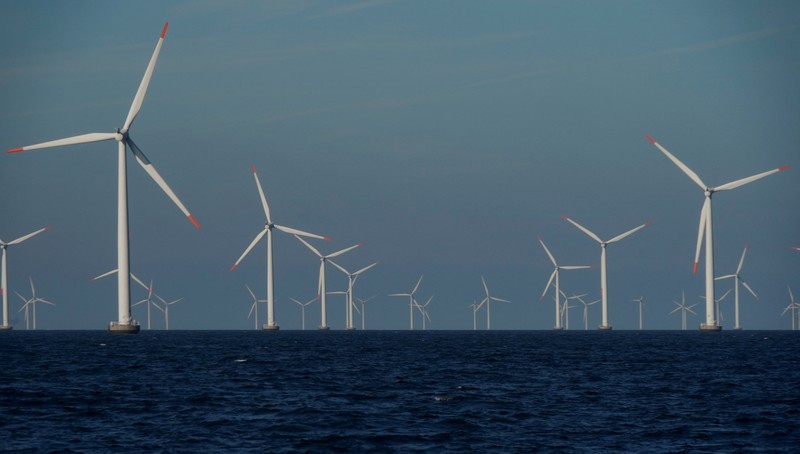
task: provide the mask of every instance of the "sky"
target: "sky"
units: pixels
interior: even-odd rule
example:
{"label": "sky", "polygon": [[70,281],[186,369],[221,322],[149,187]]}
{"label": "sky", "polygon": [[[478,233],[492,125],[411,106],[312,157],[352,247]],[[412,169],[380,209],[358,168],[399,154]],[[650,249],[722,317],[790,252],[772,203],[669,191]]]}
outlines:
{"label": "sky", "polygon": [[[562,265],[594,265],[593,269],[562,272],[561,287],[568,293],[599,299],[600,247],[560,216],[564,213],[606,240],[645,222],[653,224],[608,248],[609,323],[616,329],[638,329],[638,305],[629,300],[643,296],[645,329],[680,329],[680,315],[670,313],[684,291],[687,304],[700,303],[687,323],[695,330],[703,317],[704,275],[691,273],[703,192],[644,137],[649,134],[713,186],[790,164],[791,169],[714,197],[715,274],[733,273],[744,247],[749,245],[742,274],[761,300],[740,294],[741,326],[746,329],[790,329],[788,285],[800,296],[800,242],[800,153],[800,3],[793,1],[363,1],[6,1],[0,7],[0,142],[8,149],[91,132],[112,132],[121,127],[165,21],[170,24],[147,96],[130,134],[203,227],[197,231],[132,158],[128,160],[131,270],[167,299],[185,298],[170,309],[171,329],[253,329],[247,285],[266,298],[266,245],[262,242],[232,273],[228,270],[265,223],[250,165],[256,165],[275,223],[331,237],[333,242],[312,241],[324,254],[363,242],[337,262],[351,270],[381,261],[356,282],[355,296],[367,299],[367,329],[408,329],[408,300],[386,295],[410,291],[421,274],[418,300],[434,299],[429,307],[432,329],[472,329],[472,303],[483,298],[482,275],[493,295],[513,302],[492,304],[492,329],[547,330],[555,324],[552,293],[539,300],[553,268],[536,237],[541,237]],[[25,328],[16,291],[28,296],[30,275],[39,295],[57,304],[37,311],[39,329],[103,329],[117,316],[116,279],[88,280],[116,267],[116,143],[98,143],[0,155],[0,237],[7,242],[49,224],[53,228],[8,250],[11,324]],[[316,296],[319,260],[292,236],[275,232],[276,323],[283,329],[300,328],[300,309],[289,298],[305,301]],[[343,329],[345,308],[341,295],[328,298],[330,327]],[[328,289],[345,289],[345,276],[329,266]],[[723,328],[733,326],[733,297],[722,302]],[[318,303],[306,309],[307,328],[320,324]],[[570,312],[570,329],[583,328],[581,308]],[[590,307],[589,328],[600,324],[599,304]],[[147,297],[144,289],[132,287],[132,303]],[[133,317],[146,324],[143,305],[133,308]],[[717,296],[732,285],[718,282]],[[164,327],[159,314],[152,327]]]}

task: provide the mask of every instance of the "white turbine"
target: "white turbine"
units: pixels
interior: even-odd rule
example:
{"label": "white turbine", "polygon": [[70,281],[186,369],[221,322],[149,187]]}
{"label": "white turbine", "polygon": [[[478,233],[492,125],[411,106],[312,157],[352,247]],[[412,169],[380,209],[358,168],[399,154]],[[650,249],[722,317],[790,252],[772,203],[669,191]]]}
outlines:
{"label": "white turbine", "polygon": [[360,316],[361,314],[361,327],[362,331],[365,330],[365,304],[371,300],[375,298],[375,295],[372,296],[366,299],[356,298],[356,300],[360,303],[361,307]]}
{"label": "white turbine", "polygon": [[795,320],[800,318],[796,316],[797,309],[800,308],[800,304],[796,302],[790,287],[787,286],[790,298],[790,303],[784,310],[781,314],[781,318],[787,311],[791,310],[792,326],[792,331],[796,330]]}
{"label": "white turbine", "polygon": [[24,304],[18,311],[26,310],[24,314],[26,325],[26,330],[30,329],[29,328],[29,306],[32,310],[33,330],[36,330],[36,303],[40,302],[54,306],[55,304],[43,298],[37,297],[34,285],[31,277],[29,277],[30,284],[31,288],[32,297],[29,299],[25,299],[22,295],[17,292],[15,292],[19,298],[23,300]]}
{"label": "white turbine", "polygon": [[318,287],[318,293],[321,303],[321,324],[319,327],[320,330],[328,330],[327,317],[326,294],[325,263],[331,259],[336,257],[362,245],[362,243],[357,244],[333,253],[326,255],[321,254],[318,250],[305,241],[299,236],[295,234],[294,236],[300,241],[320,259],[320,263]]}
{"label": "white turbine", "polygon": [[562,214],[562,218],[574,225],[591,238],[598,242],[601,248],[601,291],[602,321],[598,328],[601,330],[608,330],[613,329],[608,322],[608,295],[607,272],[607,257],[606,253],[607,245],[617,242],[629,236],[643,228],[651,224],[651,222],[647,222],[617,236],[607,241],[603,241],[595,234],[568,217]]}
{"label": "white turbine", "polygon": [[259,303],[266,303],[268,300],[258,300],[256,296],[250,287],[246,283],[246,287],[251,296],[253,300],[250,310],[247,317],[249,319],[254,314],[254,330],[258,330],[259,323],[258,310],[257,308]]}
{"label": "white turbine", "polygon": [[331,239],[326,237],[275,224],[272,222],[268,203],[257,175],[255,166],[251,165],[252,172],[254,177],[264,212],[266,220],[263,230],[257,235],[239,258],[230,269],[232,272],[261,239],[266,235],[267,239],[267,322],[263,327],[264,330],[278,330],[279,326],[275,323],[274,312],[274,282],[273,259],[273,246],[272,231],[274,229],[297,236],[302,236],[330,241]]}
{"label": "white turbine", "polygon": [[721,276],[714,279],[717,280],[722,280],[732,278],[734,279],[735,312],[735,323],[734,330],[741,330],[739,315],[739,282],[753,295],[756,300],[760,299],[741,276],[741,271],[747,249],[747,245],[744,248],[737,268],[735,274]]}
{"label": "white turbine", "polygon": [[114,140],[118,142],[118,179],[117,244],[118,294],[118,320],[109,324],[108,331],[123,333],[139,333],[139,326],[131,317],[130,294],[130,275],[127,180],[127,163],[126,148],[130,148],[137,161],[147,173],[199,230],[200,226],[141,150],[132,140],[129,134],[129,130],[141,107],[168,28],[168,22],[163,29],[122,128],[109,133],[90,133],[9,150],[10,153],[67,145],[81,144],[101,141]]}
{"label": "white turbine", "polygon": [[643,328],[643,297],[640,297],[636,299],[632,299],[631,302],[633,302],[638,303],[639,307],[639,330],[641,331]]}
{"label": "white turbine", "polygon": [[434,296],[431,296],[424,305],[420,305],[415,301],[415,305],[422,315],[422,320],[423,324],[422,329],[425,330],[427,329],[426,324],[426,319],[431,322],[427,309],[427,307],[431,302]]}
{"label": "white turbine", "polygon": [[[715,300],[714,307],[715,309],[716,319],[720,321],[721,322],[723,318],[720,307],[720,304],[725,298],[732,290],[733,289],[729,289],[719,298]],[[704,299],[707,297],[701,295],[699,298]]]}
{"label": "white turbine", "polygon": [[353,312],[354,303],[353,300],[353,286],[360,275],[370,269],[376,266],[380,262],[375,262],[353,273],[350,272],[332,260],[329,262],[345,274],[348,278],[348,288],[346,292],[346,330],[355,330]]}
{"label": "white turbine", "polygon": [[155,307],[162,311],[165,316],[165,330],[169,330],[169,308],[170,306],[179,302],[183,300],[183,298],[181,298],[168,302],[165,299],[158,295],[155,296],[162,302],[163,306],[162,308],[156,304]]}
{"label": "white turbine", "polygon": [[294,298],[290,298],[290,300],[299,305],[301,309],[302,330],[305,330],[305,308],[312,303],[317,300],[317,296],[307,302],[303,303]]}
{"label": "white turbine", "polygon": [[587,304],[582,298],[585,294],[583,295],[578,295],[571,297],[578,300],[584,305],[583,314],[584,329],[588,331],[588,307],[597,303],[601,300],[596,300]]}
{"label": "white turbine", "polygon": [[490,305],[492,301],[502,302],[511,304],[511,301],[495,297],[490,295],[488,287],[485,280],[483,276],[481,276],[482,283],[485,291],[485,297],[478,305],[478,309],[486,303],[487,319],[487,330],[490,330],[491,328]]}
{"label": "white turbine", "polygon": [[476,316],[479,306],[475,300],[471,305],[468,306],[472,308],[473,318],[473,331],[477,330],[477,316]]}
{"label": "white turbine", "polygon": [[536,237],[541,244],[552,263],[554,267],[554,271],[552,272],[545,288],[539,300],[543,300],[554,279],[555,279],[555,323],[554,330],[562,330],[561,318],[560,299],[560,285],[559,274],[560,270],[588,269],[592,266],[559,266],[554,257],[544,243],[541,237]]}
{"label": "white turbine", "polygon": [[686,293],[682,292],[682,298],[680,303],[673,301],[678,307],[671,311],[670,314],[672,314],[680,310],[681,311],[682,329],[684,332],[687,328],[686,312],[690,312],[696,315],[698,314],[691,309],[698,304],[696,304],[689,306],[685,306],[685,294]]}
{"label": "white turbine", "polygon": [[562,317],[565,321],[564,325],[566,330],[569,330],[569,309],[577,307],[569,305],[569,300],[570,300],[562,290],[561,294],[564,298],[564,302],[562,306]]}
{"label": "white turbine", "polygon": [[410,293],[401,293],[391,294],[387,296],[403,297],[406,296],[409,298],[410,330],[414,331],[414,322],[413,311],[415,302],[414,297],[415,292],[417,291],[424,276],[425,275],[421,275],[413,289]]}
{"label": "white turbine", "polygon": [[156,304],[155,303],[152,298],[153,296],[153,283],[151,279],[149,287],[145,286],[145,289],[149,292],[146,298],[141,300],[131,306],[133,307],[138,306],[136,305],[147,303],[147,329],[150,330],[151,328],[151,306]]}
{"label": "white turbine", "polygon": [[715,192],[734,189],[778,172],[788,169],[788,165],[721,185],[716,187],[707,186],[697,174],[679,160],[647,134],[647,139],[654,145],[677,166],[694,182],[704,191],[705,200],[701,210],[693,272],[696,273],[698,265],[701,246],[704,238],[706,242],[705,255],[706,322],[700,325],[700,330],[707,331],[716,331],[721,330],[721,326],[715,318],[714,305],[714,265],[712,207],[712,197]]}
{"label": "white turbine", "polygon": [[3,322],[0,331],[5,330],[12,330],[13,328],[9,323],[8,295],[7,272],[7,250],[8,246],[19,244],[36,235],[50,228],[50,226],[48,226],[23,236],[7,243],[0,240],[0,249],[2,249],[2,262],[0,272],[0,291],[2,292],[3,308]]}

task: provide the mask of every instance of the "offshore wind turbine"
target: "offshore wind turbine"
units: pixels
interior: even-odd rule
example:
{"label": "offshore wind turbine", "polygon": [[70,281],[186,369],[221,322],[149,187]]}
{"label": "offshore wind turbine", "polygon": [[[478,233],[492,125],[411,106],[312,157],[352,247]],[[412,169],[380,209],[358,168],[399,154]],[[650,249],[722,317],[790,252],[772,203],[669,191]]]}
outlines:
{"label": "offshore wind turbine", "polygon": [[302,324],[301,322],[302,330],[305,330],[305,308],[312,303],[317,300],[317,296],[307,302],[303,303],[293,298],[290,298],[290,300],[297,304],[301,307],[301,316]]}
{"label": "offshore wind turbine", "polygon": [[596,300],[587,304],[582,298],[585,294],[581,295],[576,295],[571,298],[576,299],[584,305],[583,314],[584,330],[588,330],[588,306],[593,305],[601,301],[600,300]]}
{"label": "offshore wind turbine", "polygon": [[376,297],[376,295],[374,295],[366,299],[356,298],[356,300],[360,303],[361,307],[360,316],[361,314],[361,327],[362,331],[365,330],[365,304]]}
{"label": "offshore wind turbine", "polygon": [[272,232],[274,229],[297,236],[302,236],[330,241],[330,238],[302,231],[292,228],[274,224],[271,219],[270,211],[268,203],[257,175],[255,166],[251,165],[252,171],[264,212],[266,220],[263,230],[257,235],[239,258],[230,269],[232,272],[261,239],[266,235],[267,239],[267,274],[266,278],[267,284],[267,322],[263,327],[264,330],[278,330],[279,326],[275,323],[274,312],[274,282],[273,259],[273,243]]}
{"label": "offshore wind turbine", "polygon": [[139,333],[139,325],[131,317],[130,294],[129,224],[128,217],[127,174],[127,163],[126,148],[130,149],[137,161],[147,173],[194,225],[198,230],[200,226],[142,151],[131,139],[129,131],[141,107],[155,67],[168,27],[166,22],[162,31],[153,54],[135,96],[123,126],[110,133],[90,133],[8,150],[9,153],[33,150],[37,149],[112,140],[118,142],[118,167],[117,238],[118,300],[118,320],[110,322],[108,331],[118,333]]}
{"label": "offshore wind turbine", "polygon": [[570,270],[591,268],[591,266],[559,266],[555,259],[541,238],[537,236],[538,240],[541,244],[553,265],[554,269],[540,298],[542,301],[555,278],[555,323],[554,330],[562,330],[560,303],[560,287],[559,274],[560,270]]}
{"label": "offshore wind turbine", "polygon": [[152,298],[153,294],[153,283],[151,279],[149,287],[145,286],[148,292],[147,297],[132,305],[134,307],[140,304],[147,303],[147,329],[150,330],[151,328],[151,305],[156,305]]}
{"label": "offshore wind turbine", "polygon": [[320,261],[318,288],[318,293],[321,303],[321,324],[319,327],[320,330],[328,330],[327,318],[326,295],[325,263],[331,259],[336,257],[362,245],[362,243],[357,244],[333,253],[326,255],[322,254],[315,248],[296,234],[294,236],[306,246],[312,252],[319,257]]}
{"label": "offshore wind turbine", "polygon": [[734,279],[735,313],[735,323],[734,330],[739,330],[741,329],[739,317],[739,283],[741,283],[754,297],[758,302],[759,298],[756,294],[744,280],[741,276],[741,271],[747,250],[747,246],[745,246],[742,253],[736,272],[732,274],[718,277],[714,280],[722,280],[732,278]]}
{"label": "offshore wind turbine", "polygon": [[564,318],[565,322],[565,329],[569,331],[569,309],[575,308],[577,306],[571,306],[569,303],[570,298],[567,297],[565,293],[562,292],[562,296],[564,297],[564,303],[562,306],[562,317]]}
{"label": "offshore wind turbine", "polygon": [[47,226],[18,238],[7,243],[1,240],[0,241],[0,249],[2,249],[2,261],[0,273],[0,291],[2,292],[3,308],[3,322],[0,331],[11,330],[14,328],[9,324],[8,301],[7,266],[7,247],[21,243],[34,236],[50,228],[50,226]]}
{"label": "offshore wind turbine", "polygon": [[678,307],[671,311],[669,314],[673,314],[679,310],[681,311],[682,329],[684,332],[687,328],[687,320],[686,311],[690,312],[696,315],[698,314],[692,310],[693,307],[697,305],[697,304],[692,305],[687,307],[685,304],[685,294],[683,291],[682,293],[681,303],[679,303],[673,300],[673,301]]}
{"label": "offshore wind turbine", "polygon": [[488,287],[485,280],[483,276],[481,276],[482,283],[485,291],[485,298],[479,303],[478,308],[479,308],[484,304],[486,304],[487,320],[486,318],[487,326],[486,330],[490,330],[491,328],[490,305],[492,301],[502,302],[511,304],[511,301],[496,297],[490,295]]}
{"label": "offshore wind turbine", "polygon": [[258,330],[259,321],[258,312],[257,308],[259,303],[266,303],[266,300],[258,300],[256,296],[250,287],[246,283],[245,285],[253,300],[250,310],[247,317],[249,319],[251,315],[255,315],[254,318],[254,330]]}
{"label": "offshore wind turbine", "polygon": [[796,316],[796,312],[799,307],[800,309],[800,305],[796,302],[790,287],[787,286],[790,298],[790,303],[784,310],[781,314],[781,318],[787,311],[791,310],[792,326],[792,331],[796,330],[795,323],[795,319],[800,318]]}
{"label": "offshore wind turbine", "polygon": [[427,311],[427,307],[431,302],[434,296],[431,296],[424,305],[419,305],[415,300],[415,304],[419,311],[421,312],[423,325],[422,329],[426,331],[426,318],[428,322],[429,321],[432,321],[431,320]]}
{"label": "offshore wind turbine", "polygon": [[629,236],[643,228],[651,224],[651,222],[647,222],[617,236],[607,241],[601,240],[597,235],[568,217],[562,214],[562,218],[571,223],[591,238],[598,242],[601,248],[601,296],[602,318],[601,323],[598,328],[601,330],[608,330],[613,329],[608,322],[608,295],[607,272],[607,257],[606,250],[608,245],[619,241]]}
{"label": "offshore wind turbine", "polygon": [[403,293],[389,294],[388,296],[402,297],[406,296],[409,298],[410,330],[414,330],[414,322],[413,311],[415,303],[414,299],[414,295],[416,291],[417,291],[424,276],[425,275],[421,275],[413,289],[410,293]]}
{"label": "offshore wind turbine", "polygon": [[477,318],[476,314],[479,307],[476,300],[471,305],[468,306],[472,308],[473,318],[473,331],[477,330]]}
{"label": "offshore wind turbine", "polygon": [[631,302],[633,302],[638,303],[639,307],[639,330],[641,331],[643,328],[643,314],[642,316],[643,308],[643,297],[640,297],[636,299],[632,299]]}
{"label": "offshore wind turbine", "polygon": [[165,315],[165,330],[169,330],[169,308],[170,306],[179,302],[183,300],[183,298],[181,298],[168,302],[160,296],[156,294],[156,296],[163,304],[163,308],[156,304],[155,307],[162,311]]}
{"label": "offshore wind turbine", "polygon": [[377,265],[380,262],[375,262],[353,273],[350,272],[332,260],[329,262],[345,274],[348,278],[348,288],[346,292],[346,325],[347,330],[355,330],[353,315],[353,287],[358,277],[363,273]]}
{"label": "offshore wind turbine", "polygon": [[29,305],[32,310],[33,330],[36,330],[36,303],[40,302],[54,306],[55,304],[43,298],[37,297],[34,285],[31,277],[29,277],[30,284],[31,288],[32,297],[30,299],[26,299],[21,295],[17,292],[15,292],[19,298],[23,300],[24,304],[19,310],[20,311],[25,310],[26,331],[29,327]]}
{"label": "offshore wind turbine", "polygon": [[700,325],[700,331],[718,331],[722,328],[715,316],[714,306],[715,302],[714,293],[714,262],[712,208],[712,195],[717,192],[734,189],[778,172],[788,169],[788,165],[734,181],[715,187],[706,185],[698,175],[648,135],[645,136],[655,146],[695,183],[704,191],[705,200],[701,210],[693,271],[696,275],[700,252],[704,237],[706,243],[705,254],[706,322]]}

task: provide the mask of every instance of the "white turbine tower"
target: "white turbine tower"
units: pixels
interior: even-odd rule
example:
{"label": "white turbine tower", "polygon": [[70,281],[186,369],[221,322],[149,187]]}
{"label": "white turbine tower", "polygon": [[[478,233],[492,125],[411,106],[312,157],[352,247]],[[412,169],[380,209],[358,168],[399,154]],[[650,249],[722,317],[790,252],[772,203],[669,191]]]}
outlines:
{"label": "white turbine tower", "polygon": [[797,309],[800,308],[800,304],[796,302],[790,287],[788,285],[787,287],[790,298],[790,303],[784,310],[781,314],[781,318],[787,311],[791,310],[792,326],[792,331],[796,330],[795,321],[796,319],[800,318],[800,317],[796,316]]}
{"label": "white turbine tower", "polygon": [[169,308],[170,306],[179,302],[183,300],[183,298],[181,298],[168,302],[160,296],[156,294],[156,297],[163,303],[163,308],[156,304],[155,307],[162,311],[165,316],[165,330],[169,330]]}
{"label": "white turbine tower", "polygon": [[232,272],[244,258],[266,234],[267,241],[267,322],[263,327],[264,330],[278,330],[279,326],[275,323],[274,312],[274,282],[273,259],[273,246],[272,231],[274,229],[297,236],[302,236],[330,241],[330,238],[279,225],[274,224],[271,219],[269,206],[256,172],[255,166],[251,165],[252,172],[254,177],[264,212],[266,220],[263,230],[257,235],[239,258],[230,269]]}
{"label": "white turbine tower", "polygon": [[294,236],[300,241],[320,259],[320,263],[318,287],[318,293],[321,303],[321,324],[319,327],[320,330],[328,330],[327,317],[326,294],[325,263],[331,259],[336,257],[362,245],[362,243],[357,244],[333,253],[326,255],[321,254],[318,250],[305,241],[299,236],[295,234]]}
{"label": "white turbine tower", "polygon": [[122,128],[110,133],[90,133],[9,150],[9,153],[68,145],[81,144],[101,141],[114,140],[118,142],[118,203],[117,220],[118,298],[118,320],[109,324],[108,331],[120,333],[139,333],[139,324],[131,318],[130,293],[130,275],[127,180],[127,165],[126,148],[130,148],[137,161],[147,173],[199,230],[200,226],[141,150],[131,139],[129,131],[142,105],[168,26],[168,22],[164,27]]}
{"label": "white turbine tower", "polygon": [[153,283],[151,279],[149,287],[145,286],[145,289],[149,292],[146,298],[141,300],[131,306],[133,307],[138,306],[136,305],[147,303],[147,329],[150,330],[151,328],[151,306],[156,305],[152,298],[153,296]]}
{"label": "white turbine tower", "polygon": [[671,311],[670,314],[672,314],[680,310],[681,312],[681,322],[682,329],[684,332],[687,328],[687,319],[686,312],[690,312],[693,314],[698,315],[692,309],[696,304],[689,306],[685,306],[685,294],[683,291],[682,293],[681,303],[674,301],[672,302],[678,306],[678,307]]}
{"label": "white turbine tower", "polygon": [[12,330],[13,328],[9,323],[8,295],[7,272],[7,250],[8,246],[19,244],[36,235],[50,228],[50,226],[48,226],[23,236],[7,243],[0,240],[0,247],[2,250],[2,262],[0,272],[0,291],[2,292],[3,308],[3,323],[0,327],[0,331],[7,330]]}
{"label": "white turbine tower", "polygon": [[359,303],[361,307],[360,316],[361,314],[361,327],[362,331],[365,330],[365,304],[376,297],[376,295],[374,295],[366,299],[356,298],[356,299]]}
{"label": "white turbine tower", "polygon": [[643,328],[643,297],[639,297],[639,298],[631,300],[631,302],[633,302],[638,303],[639,307],[639,330],[641,331]]}
{"label": "white turbine tower", "polygon": [[476,316],[479,306],[475,300],[471,305],[467,306],[472,309],[473,317],[473,331],[477,330],[477,316]]}
{"label": "white turbine tower", "polygon": [[29,329],[29,306],[32,311],[33,330],[36,330],[36,318],[36,303],[40,302],[54,306],[55,304],[43,298],[37,297],[34,285],[31,277],[29,277],[31,289],[32,296],[30,299],[26,299],[21,295],[17,292],[15,292],[19,298],[23,300],[24,304],[18,311],[26,310],[24,315],[26,324],[26,330]]}
{"label": "white turbine tower", "polygon": [[415,303],[414,300],[414,295],[416,291],[417,291],[424,276],[425,275],[421,275],[413,289],[410,293],[401,293],[391,294],[387,296],[403,297],[407,296],[409,298],[410,330],[414,330],[414,322],[413,311]]}
{"label": "white turbine tower", "polygon": [[348,288],[346,292],[346,330],[355,330],[353,312],[354,303],[353,300],[353,286],[360,275],[370,269],[376,266],[380,262],[375,262],[353,273],[350,272],[332,260],[329,262],[345,274],[348,278]]}
{"label": "white turbine tower", "polygon": [[555,323],[554,330],[562,330],[560,302],[560,285],[559,274],[560,270],[566,270],[587,269],[592,267],[590,266],[559,266],[554,257],[544,243],[541,237],[536,237],[541,244],[552,263],[554,267],[554,271],[552,272],[545,288],[539,300],[543,300],[553,281],[555,278]]}
{"label": "white turbine tower", "polygon": [[422,320],[423,324],[422,329],[425,330],[427,329],[426,325],[426,319],[428,320],[427,321],[431,321],[427,309],[427,307],[431,302],[434,296],[431,296],[424,305],[419,305],[415,300],[415,304],[419,311],[421,312],[422,316]]}
{"label": "white turbine tower", "polygon": [[759,298],[741,276],[741,272],[746,252],[747,252],[747,245],[744,248],[737,268],[735,274],[726,275],[715,278],[715,280],[722,280],[732,278],[734,279],[735,312],[735,323],[734,330],[740,330],[741,328],[739,316],[739,283],[741,283],[753,296],[757,301]]}
{"label": "white turbine tower", "polygon": [[511,301],[495,297],[490,295],[488,287],[485,280],[483,276],[481,276],[482,283],[485,291],[485,297],[478,305],[478,309],[486,303],[487,319],[486,318],[487,326],[486,330],[490,330],[491,328],[490,305],[492,301],[508,303],[511,304]]}
{"label": "white turbine tower", "polygon": [[587,304],[582,298],[585,294],[583,295],[578,295],[571,297],[576,299],[584,305],[583,314],[584,330],[588,330],[588,307],[597,303],[601,300],[596,300]]}
{"label": "white turbine tower", "polygon": [[608,322],[608,295],[607,272],[607,259],[606,250],[608,245],[619,241],[629,236],[643,228],[651,224],[651,222],[647,222],[617,236],[607,241],[603,241],[595,234],[568,217],[562,214],[563,218],[578,228],[591,238],[598,242],[601,248],[601,293],[602,321],[598,328],[601,330],[608,330],[613,329]]}
{"label": "white turbine tower", "polygon": [[258,330],[259,321],[258,312],[257,308],[259,303],[266,303],[268,300],[258,300],[256,296],[250,287],[246,283],[246,287],[251,296],[253,300],[250,310],[247,317],[249,319],[251,315],[254,315],[254,330]]}
{"label": "white turbine tower", "polygon": [[301,309],[301,324],[302,330],[305,330],[305,308],[317,300],[317,296],[307,302],[303,303],[294,298],[290,298],[290,300],[299,305]]}
{"label": "white turbine tower", "polygon": [[789,168],[789,165],[744,178],[715,187],[708,186],[701,180],[699,176],[648,135],[647,139],[654,145],[677,166],[694,182],[704,191],[705,200],[701,210],[693,272],[696,273],[699,260],[700,251],[704,237],[706,242],[705,255],[706,322],[700,325],[700,331],[719,331],[722,327],[715,318],[714,306],[715,302],[714,293],[714,259],[713,244],[712,199],[713,194],[720,191],[731,190]]}

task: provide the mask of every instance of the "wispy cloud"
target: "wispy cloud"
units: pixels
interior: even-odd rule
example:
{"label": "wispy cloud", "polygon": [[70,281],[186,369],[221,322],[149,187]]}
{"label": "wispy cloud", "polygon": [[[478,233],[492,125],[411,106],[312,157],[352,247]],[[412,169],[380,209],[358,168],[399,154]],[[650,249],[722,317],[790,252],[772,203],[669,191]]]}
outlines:
{"label": "wispy cloud", "polygon": [[496,84],[518,80],[530,78],[554,72],[556,70],[536,70],[532,71],[523,72],[480,81],[467,85],[463,88],[474,88],[483,86]]}
{"label": "wispy cloud", "polygon": [[314,18],[318,18],[334,16],[346,14],[358,11],[365,9],[383,5],[394,2],[396,0],[367,0],[359,2],[345,5],[333,9],[319,15],[312,17]]}
{"label": "wispy cloud", "polygon": [[685,54],[702,52],[744,43],[756,41],[772,36],[797,29],[796,25],[790,27],[770,28],[761,30],[757,30],[705,42],[680,47],[676,47],[653,52],[642,55],[639,57],[647,57]]}

